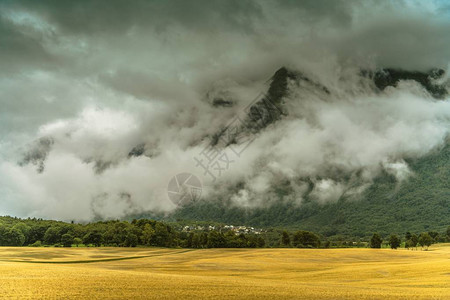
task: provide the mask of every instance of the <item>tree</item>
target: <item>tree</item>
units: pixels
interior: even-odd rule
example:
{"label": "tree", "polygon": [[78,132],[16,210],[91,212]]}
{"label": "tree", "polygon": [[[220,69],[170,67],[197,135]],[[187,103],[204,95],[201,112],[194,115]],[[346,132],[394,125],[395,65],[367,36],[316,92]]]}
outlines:
{"label": "tree", "polygon": [[401,242],[400,238],[396,235],[395,234],[391,234],[389,238],[389,244],[391,248],[392,249],[396,249],[400,246]]}
{"label": "tree", "polygon": [[370,241],[370,247],[373,248],[381,248],[382,240],[381,236],[377,233],[374,233]]}
{"label": "tree", "polygon": [[240,233],[239,235],[235,235],[235,243],[236,243],[235,247],[242,248],[256,246],[255,244],[251,243],[251,245],[250,245],[249,241],[244,233]]}
{"label": "tree", "polygon": [[290,246],[290,242],[291,243],[289,234],[285,229],[282,233],[281,242],[282,245],[286,246]]}
{"label": "tree", "polygon": [[412,241],[411,240],[407,240],[406,242],[405,240],[405,248],[407,249],[415,247],[413,246],[412,245]]}
{"label": "tree", "polygon": [[142,233],[141,239],[143,244],[148,246],[152,244],[151,243],[153,237],[155,233],[155,231],[150,224],[145,224]]}
{"label": "tree", "polygon": [[127,231],[129,226],[128,222],[117,222],[117,221],[110,225],[109,227],[103,235],[103,242],[108,245],[119,246],[125,246],[125,240],[127,235]]}
{"label": "tree", "polygon": [[409,231],[407,233],[406,231],[405,237],[406,242],[407,241],[411,239],[412,235]]}
{"label": "tree", "polygon": [[61,242],[64,247],[71,247],[74,240],[73,236],[71,234],[67,233],[65,234],[63,234],[61,238]]}
{"label": "tree", "polygon": [[24,244],[27,244],[29,242],[27,237],[29,236],[30,228],[29,226],[22,222],[19,222],[12,227],[19,230],[24,234],[25,240]]}
{"label": "tree", "polygon": [[200,240],[200,235],[196,233],[195,232],[192,238],[192,247],[195,248],[199,248],[201,247]]}
{"label": "tree", "polygon": [[0,246],[4,246],[8,244],[7,237],[7,232],[10,230],[2,223],[0,223]]}
{"label": "tree", "polygon": [[264,238],[260,236],[258,236],[257,241],[257,245],[259,248],[263,248],[265,246],[266,242]]}
{"label": "tree", "polygon": [[27,242],[31,244],[37,241],[44,241],[44,236],[49,226],[48,225],[37,223],[39,224],[32,225],[28,234],[28,238]]}
{"label": "tree", "polygon": [[210,248],[221,248],[225,247],[226,243],[226,242],[225,238],[223,234],[216,231],[217,230],[213,230],[209,232],[208,237],[207,247]]}
{"label": "tree", "polygon": [[6,237],[7,245],[14,246],[21,246],[23,245],[25,241],[25,237],[23,233],[18,229],[13,227],[13,228],[10,229]]}
{"label": "tree", "polygon": [[81,243],[82,245],[82,240],[79,238],[77,237],[73,239],[73,244],[77,245],[75,246],[78,247]]}
{"label": "tree", "polygon": [[233,248],[238,248],[242,245],[240,245],[240,240],[242,239],[237,238],[235,233],[234,232],[230,230],[231,231],[226,232],[224,235],[226,242],[226,247]]}
{"label": "tree", "polygon": [[85,245],[92,244],[96,246],[96,247],[100,247],[102,239],[102,235],[100,231],[96,230],[95,230],[88,232],[83,238],[83,242]]}
{"label": "tree", "polygon": [[170,245],[170,235],[168,229],[166,225],[158,222],[155,226],[155,232],[153,236],[153,240],[152,241],[154,245],[164,247],[169,247]]}
{"label": "tree", "polygon": [[318,248],[320,245],[320,241],[319,237],[315,234],[311,232],[305,231],[298,231],[294,234],[293,241],[293,245],[300,248],[305,247],[311,247]]}
{"label": "tree", "polygon": [[126,236],[125,241],[125,246],[130,247],[136,247],[138,243],[138,236],[134,233],[130,231]]}
{"label": "tree", "polygon": [[244,234],[244,238],[246,242],[244,246],[245,247],[256,248],[258,246],[258,242],[256,237],[255,235],[251,235],[245,236]]}
{"label": "tree", "polygon": [[417,248],[418,240],[418,236],[415,234],[414,233],[411,237],[411,247],[413,247]]}
{"label": "tree", "polygon": [[433,242],[438,242],[439,238],[439,233],[436,231],[429,231],[428,233],[431,237],[433,240]]}
{"label": "tree", "polygon": [[[191,232],[185,236],[185,247],[189,248],[193,248],[192,243],[194,235],[194,234],[195,233]],[[180,239],[184,239],[182,237],[184,233],[185,235],[186,233],[186,232],[181,232],[180,235]]]}
{"label": "tree", "polygon": [[428,247],[433,243],[433,239],[428,233],[424,232],[422,233],[421,233],[418,239],[418,243],[420,244],[422,248],[425,246],[426,246],[426,250],[428,250]]}
{"label": "tree", "polygon": [[50,226],[46,231],[44,235],[44,242],[48,245],[52,245],[60,242],[61,239],[60,228],[56,226]]}
{"label": "tree", "polygon": [[203,248],[207,247],[208,241],[208,236],[206,232],[203,232],[200,237],[200,244],[202,248]]}
{"label": "tree", "polygon": [[450,242],[450,226],[448,226],[446,232],[447,241]]}

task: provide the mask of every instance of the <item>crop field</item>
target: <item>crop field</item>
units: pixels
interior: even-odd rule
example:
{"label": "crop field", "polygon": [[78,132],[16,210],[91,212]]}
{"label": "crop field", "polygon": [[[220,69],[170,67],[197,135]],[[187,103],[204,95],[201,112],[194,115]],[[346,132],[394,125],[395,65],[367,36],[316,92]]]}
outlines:
{"label": "crop field", "polygon": [[450,299],[450,245],[433,245],[429,251],[417,251],[381,249],[211,249],[199,250],[148,248],[23,248],[0,247],[0,298],[48,298],[135,299],[180,299],[184,298],[199,299],[284,299],[300,298],[309,299],[378,299],[385,298],[408,299]]}

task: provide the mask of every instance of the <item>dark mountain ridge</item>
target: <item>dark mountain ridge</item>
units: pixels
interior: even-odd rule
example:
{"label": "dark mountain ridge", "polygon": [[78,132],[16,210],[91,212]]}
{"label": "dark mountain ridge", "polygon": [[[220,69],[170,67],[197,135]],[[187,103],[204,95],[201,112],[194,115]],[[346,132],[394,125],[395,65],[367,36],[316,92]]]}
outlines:
{"label": "dark mountain ridge", "polygon": [[[415,176],[399,185],[393,175],[383,172],[361,196],[358,200],[351,200],[344,196],[336,203],[319,204],[309,198],[307,192],[304,202],[299,206],[281,201],[262,208],[249,209],[237,207],[226,198],[196,202],[180,208],[173,214],[172,218],[195,220],[207,220],[238,224],[246,224],[254,226],[284,226],[316,231],[328,236],[340,235],[353,236],[369,236],[374,230],[386,234],[392,231],[402,233],[408,230],[423,231],[430,229],[444,229],[450,222],[450,186],[447,182],[450,174],[450,145],[448,141],[442,149],[438,149],[426,156],[415,160],[407,160]],[[270,80],[270,85],[266,94],[248,109],[248,118],[255,126],[241,129],[256,132],[277,121],[289,112],[284,108],[284,102],[289,93],[288,82],[304,81],[330,95],[330,91],[326,87],[310,79],[303,74],[283,67],[276,71]],[[374,72],[362,72],[373,81],[375,92],[384,90],[387,86],[396,86],[400,80],[413,80],[418,83],[436,99],[443,99],[448,93],[446,86],[435,81],[444,76],[444,70],[436,69],[426,72],[421,72],[392,69],[381,69]],[[288,184],[275,187],[280,198],[292,192]],[[213,140],[212,144],[216,145],[222,131]],[[314,186],[314,182],[310,180],[310,192]]]}

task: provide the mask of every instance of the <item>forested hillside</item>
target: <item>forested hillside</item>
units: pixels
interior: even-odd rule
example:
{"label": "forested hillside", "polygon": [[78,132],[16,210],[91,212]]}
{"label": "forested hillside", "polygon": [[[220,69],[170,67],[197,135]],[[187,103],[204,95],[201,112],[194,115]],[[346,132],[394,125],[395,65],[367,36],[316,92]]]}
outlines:
{"label": "forested hillside", "polygon": [[[231,223],[242,223],[254,226],[283,226],[315,231],[328,236],[343,235],[365,237],[376,231],[385,234],[393,232],[403,234],[409,230],[420,232],[430,230],[443,230],[450,222],[450,146],[448,142],[442,149],[437,149],[432,153],[420,159],[407,161],[414,173],[402,183],[397,182],[392,175],[384,174],[378,177],[373,184],[362,195],[361,199],[350,199],[342,198],[336,203],[321,205],[314,201],[305,200],[301,205],[297,206],[290,204],[279,204],[264,208],[252,209],[245,209],[231,206],[227,201],[201,201],[182,208],[176,212],[175,218],[198,220],[212,220]],[[279,190],[280,196],[291,191],[280,186]]]}

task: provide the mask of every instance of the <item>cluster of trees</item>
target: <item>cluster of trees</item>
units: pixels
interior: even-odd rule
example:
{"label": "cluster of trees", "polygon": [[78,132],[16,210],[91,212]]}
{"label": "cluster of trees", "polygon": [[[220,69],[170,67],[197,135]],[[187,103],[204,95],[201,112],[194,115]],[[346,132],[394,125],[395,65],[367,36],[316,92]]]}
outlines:
{"label": "cluster of trees", "polygon": [[[405,248],[409,249],[413,249],[420,245],[423,249],[427,250],[429,246],[435,243],[439,242],[443,242],[450,241],[450,225],[444,234],[440,235],[439,233],[435,231],[423,232],[418,235],[407,232],[405,235]],[[387,242],[392,249],[396,249],[401,246],[402,242],[400,238],[395,234],[391,234],[388,239]],[[374,233],[370,241],[370,248],[381,248],[383,241],[382,237],[378,233]]]}
{"label": "cluster of trees", "polygon": [[[238,234],[231,230],[225,230],[223,226],[212,227],[220,230],[195,230],[188,232],[182,230],[183,226],[179,223],[170,224],[153,220],[145,219],[134,220],[130,222],[124,221],[107,221],[85,224],[68,223],[41,219],[22,219],[10,217],[0,217],[0,246],[40,246],[49,245],[69,247],[82,245],[128,247],[143,246],[198,248],[246,248],[269,247],[325,248],[332,247],[367,246],[363,243],[349,242],[339,243],[322,240],[320,236],[312,232],[302,230],[294,232],[269,229],[260,234],[252,233]],[[419,235],[407,233],[405,237],[405,248],[412,248],[419,246],[428,248],[432,243],[450,241],[450,226],[445,233],[440,234],[434,231],[426,232]],[[395,249],[401,246],[402,242],[398,235],[393,234],[385,242]],[[383,241],[382,237],[376,233],[371,238],[369,244],[371,248],[381,248]]]}
{"label": "cluster of trees", "polygon": [[291,239],[291,235],[286,231],[283,231],[281,235],[281,245],[287,247],[291,247],[291,246],[299,248],[319,248],[321,244],[321,242],[319,236],[314,233],[308,231],[304,231],[300,230],[300,231],[295,232]]}
{"label": "cluster of trees", "polygon": [[52,245],[68,247],[82,245],[132,247],[140,245],[166,247],[207,248],[225,247],[236,248],[242,248],[249,247],[253,248],[265,246],[265,238],[255,234],[235,234],[232,230],[224,233],[214,230],[199,232],[186,232],[179,230],[165,223],[146,219],[134,220],[130,223],[126,221],[111,221],[92,223],[86,225],[34,219],[23,220],[9,217],[1,217],[0,222],[0,246],[33,246]]}
{"label": "cluster of trees", "polygon": [[[405,238],[405,248],[410,249],[417,248],[418,243],[423,249],[425,247],[426,249],[434,243],[441,241],[439,234],[436,232],[432,231],[430,232],[422,232],[418,237],[416,234],[412,234],[408,232],[406,233]],[[447,233],[450,237],[450,226],[447,231]]]}

